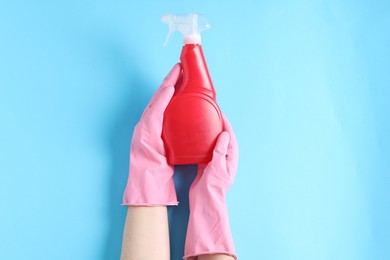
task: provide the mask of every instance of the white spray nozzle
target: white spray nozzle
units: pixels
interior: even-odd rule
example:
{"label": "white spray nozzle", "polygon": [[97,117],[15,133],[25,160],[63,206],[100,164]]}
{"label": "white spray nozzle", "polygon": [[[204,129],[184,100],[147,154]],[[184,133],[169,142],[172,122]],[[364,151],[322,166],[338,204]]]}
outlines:
{"label": "white spray nozzle", "polygon": [[182,33],[184,37],[183,40],[184,44],[201,44],[201,39],[200,32],[210,28],[210,24],[208,22],[206,17],[200,14],[194,14],[190,13],[190,14],[177,15],[173,14],[168,14],[161,17],[161,22],[169,24],[169,31],[167,37],[165,41],[164,46],[166,46],[170,39],[173,32],[178,31]]}

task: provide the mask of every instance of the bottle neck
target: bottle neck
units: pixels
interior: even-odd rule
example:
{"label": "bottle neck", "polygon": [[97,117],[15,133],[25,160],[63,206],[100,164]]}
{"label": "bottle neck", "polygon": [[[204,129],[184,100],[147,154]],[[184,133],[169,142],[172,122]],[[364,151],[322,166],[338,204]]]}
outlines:
{"label": "bottle neck", "polygon": [[201,45],[197,44],[187,44],[183,46],[182,51],[180,58],[183,70],[183,82],[180,87],[179,92],[201,92],[204,94],[206,94],[215,100],[216,99],[216,95],[207,66],[202,49]]}

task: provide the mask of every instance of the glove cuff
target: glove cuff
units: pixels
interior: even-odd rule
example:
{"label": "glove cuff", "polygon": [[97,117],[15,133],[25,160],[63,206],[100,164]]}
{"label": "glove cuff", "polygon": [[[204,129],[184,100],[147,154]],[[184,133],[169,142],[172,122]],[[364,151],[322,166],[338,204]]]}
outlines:
{"label": "glove cuff", "polygon": [[173,168],[169,167],[167,169],[163,169],[156,167],[156,169],[150,168],[146,169],[143,173],[132,174],[135,169],[131,170],[129,176],[126,188],[123,197],[123,201],[122,205],[137,206],[146,206],[169,205],[178,205],[178,202],[173,177],[172,179],[173,172]]}
{"label": "glove cuff", "polygon": [[212,254],[221,253],[230,255],[237,259],[233,240],[230,228],[227,209],[225,199],[223,192],[207,193],[209,192],[203,192],[201,193],[193,194],[190,197],[190,215],[185,246],[185,255],[182,259],[191,259],[191,257],[207,254]]}

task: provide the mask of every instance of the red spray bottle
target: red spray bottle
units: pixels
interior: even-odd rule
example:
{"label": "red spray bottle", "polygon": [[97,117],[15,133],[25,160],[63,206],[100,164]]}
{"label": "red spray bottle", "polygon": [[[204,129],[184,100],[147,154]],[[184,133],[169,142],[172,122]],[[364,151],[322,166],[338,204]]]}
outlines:
{"label": "red spray bottle", "polygon": [[171,35],[176,30],[180,32],[184,35],[184,44],[180,57],[182,68],[182,73],[181,78],[175,87],[175,93],[165,111],[164,115],[162,137],[167,153],[168,163],[172,165],[208,163],[212,158],[213,149],[215,145],[217,138],[223,129],[223,123],[220,109],[217,104],[216,99],[216,95],[208,70],[201,46],[201,39],[200,32],[210,27],[205,17],[199,14],[175,15],[169,14],[162,17],[162,21],[169,25],[169,33],[164,45],[168,42]]}

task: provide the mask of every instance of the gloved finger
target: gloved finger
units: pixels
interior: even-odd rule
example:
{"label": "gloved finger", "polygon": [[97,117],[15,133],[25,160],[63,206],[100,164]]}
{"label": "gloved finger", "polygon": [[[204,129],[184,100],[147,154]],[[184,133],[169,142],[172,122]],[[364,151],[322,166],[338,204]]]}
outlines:
{"label": "gloved finger", "polygon": [[198,164],[198,167],[197,172],[201,175],[202,175],[204,171],[207,166],[207,164],[205,163],[201,163],[203,164]]}
{"label": "gloved finger", "polygon": [[231,139],[229,147],[231,149],[235,148],[238,149],[238,145],[236,137],[231,125],[226,116],[222,113],[223,122],[224,126],[224,131],[225,131],[229,132]]}
{"label": "gloved finger", "polygon": [[217,142],[213,151],[212,163],[216,163],[219,165],[227,164],[226,163],[226,157],[230,140],[230,136],[228,132],[227,131],[223,131],[218,137]]}
{"label": "gloved finger", "polygon": [[203,175],[204,170],[207,166],[207,164],[200,164],[198,165],[197,174],[191,185],[190,189],[190,193],[191,192],[200,180]]}
{"label": "gloved finger", "polygon": [[174,66],[168,74],[164,79],[162,84],[161,87],[170,86],[175,86],[176,83],[180,75],[181,71],[181,65],[182,64],[178,63],[174,65]]}
{"label": "gloved finger", "polygon": [[181,71],[181,67],[180,63],[177,63],[168,74],[163,81],[160,87],[156,92],[152,99],[146,108],[143,116],[147,117],[150,121],[151,116],[152,117],[162,122],[163,114],[167,106],[175,91],[174,87],[180,75]]}
{"label": "gloved finger", "polygon": [[152,123],[155,128],[156,126],[160,128],[162,127],[163,117],[164,112],[170,101],[175,91],[174,86],[170,85],[172,86],[163,87],[160,91],[159,95],[151,106],[149,107],[147,113],[146,111],[145,119],[148,123]]}
{"label": "gloved finger", "polygon": [[229,132],[230,136],[230,142],[228,148],[227,157],[228,167],[231,172],[236,172],[237,167],[238,163],[238,151],[239,151],[236,137],[231,125],[226,116],[222,113],[224,128],[225,131]]}
{"label": "gloved finger", "polygon": [[234,133],[231,125],[229,121],[225,115],[223,115],[225,114],[221,112],[223,121],[223,125],[224,131],[230,132],[229,133],[230,135],[234,135]]}
{"label": "gloved finger", "polygon": [[150,109],[161,94],[161,91],[165,90],[163,89],[169,86],[175,86],[176,83],[180,75],[181,71],[181,67],[180,63],[176,63],[166,77],[164,79],[158,90],[156,92],[151,99],[146,109]]}

